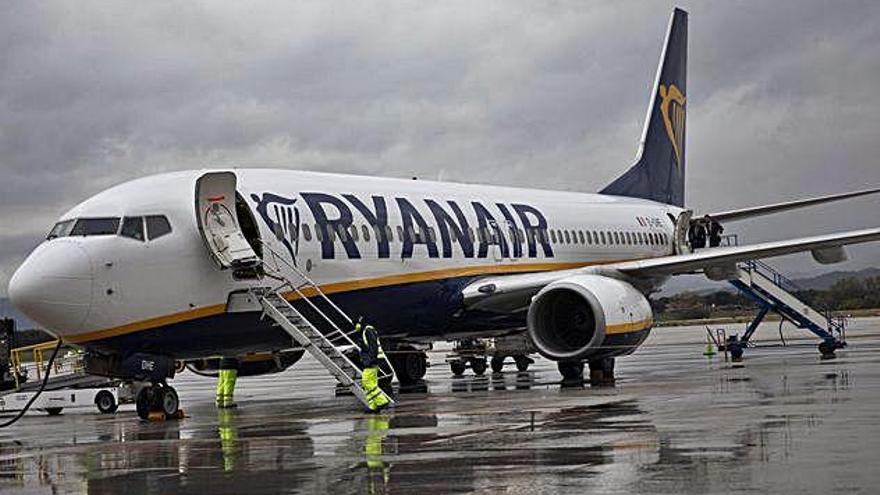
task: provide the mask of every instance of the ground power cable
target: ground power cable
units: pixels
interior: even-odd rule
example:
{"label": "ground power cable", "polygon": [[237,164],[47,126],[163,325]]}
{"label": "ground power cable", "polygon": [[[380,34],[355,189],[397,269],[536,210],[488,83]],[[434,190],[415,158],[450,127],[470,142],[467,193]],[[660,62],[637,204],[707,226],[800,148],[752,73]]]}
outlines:
{"label": "ground power cable", "polygon": [[20,412],[16,416],[0,425],[0,428],[5,428],[15,423],[24,416],[32,405],[45,389],[46,388],[53,364],[58,352],[62,346],[62,342],[60,338],[48,362],[42,383],[39,389]]}

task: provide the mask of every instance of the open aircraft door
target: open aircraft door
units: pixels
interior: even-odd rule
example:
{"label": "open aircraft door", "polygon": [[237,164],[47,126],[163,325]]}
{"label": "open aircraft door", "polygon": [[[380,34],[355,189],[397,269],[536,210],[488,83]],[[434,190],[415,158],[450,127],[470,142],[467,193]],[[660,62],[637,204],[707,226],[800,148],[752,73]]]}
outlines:
{"label": "open aircraft door", "polygon": [[195,188],[197,225],[210,254],[221,269],[237,269],[254,267],[261,261],[242,233],[236,211],[236,192],[237,178],[233,172],[211,172],[203,175],[197,180]]}
{"label": "open aircraft door", "polygon": [[674,229],[674,236],[673,240],[674,252],[679,255],[692,253],[692,250],[688,238],[688,234],[693,214],[693,210],[683,210],[675,220]]}

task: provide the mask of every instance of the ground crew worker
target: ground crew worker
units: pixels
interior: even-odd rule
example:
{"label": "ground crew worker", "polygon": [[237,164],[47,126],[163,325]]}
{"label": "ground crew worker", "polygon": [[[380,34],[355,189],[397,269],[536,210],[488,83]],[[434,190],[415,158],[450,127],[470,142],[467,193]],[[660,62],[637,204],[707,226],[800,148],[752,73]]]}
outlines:
{"label": "ground crew worker", "polygon": [[220,359],[216,398],[216,404],[218,408],[232,408],[236,407],[234,400],[234,392],[238,371],[240,364],[238,359],[234,358],[224,358]]}
{"label": "ground crew worker", "polygon": [[706,247],[706,226],[700,221],[691,222],[689,229],[689,238],[692,249],[700,249]]}
{"label": "ground crew worker", "polygon": [[705,218],[708,223],[708,229],[709,247],[716,247],[720,246],[721,242],[721,235],[724,231],[723,226],[719,222],[712,220],[707,214]]}
{"label": "ground crew worker", "polygon": [[380,359],[384,360],[385,356],[380,344],[377,331],[371,324],[363,324],[359,321],[355,327],[356,331],[361,333],[361,348],[360,357],[363,368],[362,375],[362,387],[365,393],[368,407],[371,412],[377,412],[389,404],[389,398],[379,386],[378,376]]}

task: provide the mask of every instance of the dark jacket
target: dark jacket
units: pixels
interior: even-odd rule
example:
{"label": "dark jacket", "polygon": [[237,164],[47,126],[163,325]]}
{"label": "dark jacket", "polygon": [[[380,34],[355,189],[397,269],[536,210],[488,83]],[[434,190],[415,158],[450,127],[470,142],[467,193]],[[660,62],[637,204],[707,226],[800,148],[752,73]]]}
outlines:
{"label": "dark jacket", "polygon": [[365,325],[361,333],[361,341],[359,344],[361,348],[360,356],[363,368],[378,366],[378,361],[380,345],[377,331],[370,325]]}

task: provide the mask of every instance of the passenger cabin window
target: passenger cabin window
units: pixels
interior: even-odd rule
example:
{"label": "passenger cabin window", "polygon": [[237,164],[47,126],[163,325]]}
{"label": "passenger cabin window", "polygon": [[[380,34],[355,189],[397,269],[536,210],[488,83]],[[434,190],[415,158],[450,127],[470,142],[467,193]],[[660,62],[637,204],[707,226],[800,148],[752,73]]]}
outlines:
{"label": "passenger cabin window", "polygon": [[145,216],[146,224],[146,228],[148,236],[151,241],[171,233],[172,232],[172,228],[167,218],[163,215]]}
{"label": "passenger cabin window", "polygon": [[70,234],[72,236],[86,236],[113,235],[117,234],[120,222],[120,218],[82,218],[77,220]]}
{"label": "passenger cabin window", "polygon": [[302,235],[306,242],[307,241],[311,241],[312,238],[311,231],[308,224],[302,224]]}
{"label": "passenger cabin window", "polygon": [[143,221],[143,217],[125,217],[122,223],[122,227],[120,232],[120,236],[130,238],[139,241],[145,241]]}

